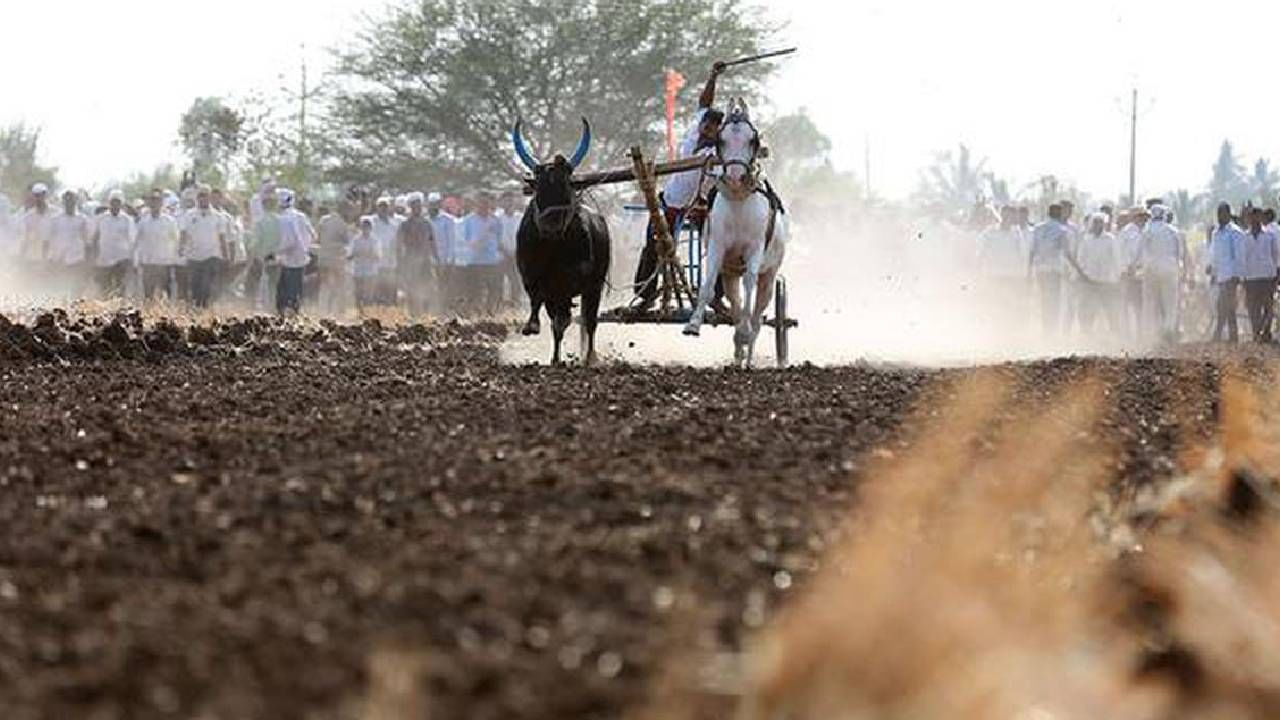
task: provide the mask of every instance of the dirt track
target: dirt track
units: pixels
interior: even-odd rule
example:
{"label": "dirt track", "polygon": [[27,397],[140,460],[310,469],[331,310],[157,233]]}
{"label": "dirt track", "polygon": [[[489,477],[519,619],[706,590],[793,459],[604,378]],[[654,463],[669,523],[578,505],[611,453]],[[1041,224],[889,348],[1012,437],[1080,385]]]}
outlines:
{"label": "dirt track", "polygon": [[[651,672],[673,648],[668,628],[679,623],[678,598],[694,596],[718,647],[734,651],[811,570],[840,511],[849,506],[868,452],[893,452],[913,401],[958,371],[796,368],[786,372],[616,366],[593,370],[503,366],[496,359],[500,326],[382,329],[375,327],[286,329],[264,320],[191,330],[130,320],[71,327],[52,315],[33,330],[0,324],[0,570],[0,716],[6,717],[360,718],[388,662],[422,684],[433,718],[614,718],[643,702]],[[1004,368],[1018,379],[1018,403],[1040,402],[1084,375],[1101,376],[1111,389],[1110,429],[1128,489],[1173,472],[1179,442],[1209,432],[1215,421],[1218,365],[1200,360],[1065,360]]]}

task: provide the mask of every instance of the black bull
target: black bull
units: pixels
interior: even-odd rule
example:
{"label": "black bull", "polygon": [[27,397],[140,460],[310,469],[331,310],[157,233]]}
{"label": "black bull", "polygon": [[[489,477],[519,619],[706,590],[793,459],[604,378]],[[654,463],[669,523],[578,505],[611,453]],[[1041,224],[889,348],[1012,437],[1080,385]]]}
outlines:
{"label": "black bull", "polygon": [[554,343],[552,364],[560,364],[563,334],[571,323],[574,298],[581,297],[581,321],[583,362],[590,365],[595,359],[595,336],[601,299],[610,264],[610,238],[607,224],[602,216],[581,206],[571,184],[573,165],[558,155],[554,162],[533,167],[534,197],[526,209],[517,234],[517,264],[531,307],[531,313],[523,331],[525,335],[538,334],[540,309],[545,305],[552,324]]}

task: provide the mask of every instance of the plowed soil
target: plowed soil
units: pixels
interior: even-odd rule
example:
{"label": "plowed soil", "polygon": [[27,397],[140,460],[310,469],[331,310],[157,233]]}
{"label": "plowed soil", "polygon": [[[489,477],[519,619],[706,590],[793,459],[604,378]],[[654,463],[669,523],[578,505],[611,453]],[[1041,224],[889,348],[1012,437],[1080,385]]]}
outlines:
{"label": "plowed soil", "polygon": [[[729,654],[805,581],[855,492],[869,453],[897,452],[916,408],[941,382],[967,371],[848,367],[754,371],[613,365],[592,369],[503,365],[497,357],[504,326],[285,325],[262,319],[189,327],[127,315],[82,322],[52,313],[21,324],[0,320],[0,707],[3,718],[367,718],[378,693],[422,697],[413,710],[438,718],[614,718],[639,706],[673,644],[682,598],[694,598],[712,642]],[[1018,402],[1039,402],[1088,374],[1108,382],[1112,406],[1106,424],[1119,448],[1123,492],[1174,473],[1178,444],[1213,431],[1220,364],[1206,359],[1071,360],[1004,366],[1017,382]],[[402,669],[413,688],[386,689]]]}

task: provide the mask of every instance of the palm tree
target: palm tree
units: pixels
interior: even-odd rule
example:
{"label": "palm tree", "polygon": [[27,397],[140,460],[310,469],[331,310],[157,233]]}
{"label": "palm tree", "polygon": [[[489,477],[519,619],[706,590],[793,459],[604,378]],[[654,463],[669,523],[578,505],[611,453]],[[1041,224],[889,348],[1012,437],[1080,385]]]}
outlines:
{"label": "palm tree", "polygon": [[1189,227],[1205,219],[1205,215],[1208,209],[1209,195],[1202,193],[1193,195],[1186,189],[1178,189],[1167,196],[1167,203],[1169,208],[1174,214],[1176,222],[1183,227]]}
{"label": "palm tree", "polygon": [[920,173],[919,184],[914,196],[915,201],[935,211],[950,214],[967,210],[978,201],[985,201],[994,196],[1007,195],[1007,186],[991,172],[986,170],[986,158],[976,161],[966,144],[961,143],[955,153],[949,150],[935,154],[934,163]]}
{"label": "palm tree", "polygon": [[1260,158],[1255,162],[1253,173],[1249,180],[1253,198],[1263,205],[1268,205],[1275,201],[1277,186],[1280,182],[1280,174],[1270,168],[1267,158]]}

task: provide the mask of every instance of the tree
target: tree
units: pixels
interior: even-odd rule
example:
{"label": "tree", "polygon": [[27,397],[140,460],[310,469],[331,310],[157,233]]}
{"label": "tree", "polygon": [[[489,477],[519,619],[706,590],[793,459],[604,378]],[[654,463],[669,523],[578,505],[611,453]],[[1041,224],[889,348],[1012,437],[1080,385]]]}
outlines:
{"label": "tree", "polygon": [[1223,140],[1218,157],[1213,167],[1209,191],[1216,201],[1229,201],[1233,206],[1243,202],[1251,195],[1249,186],[1243,175],[1244,170],[1237,157],[1229,140]]}
{"label": "tree", "polygon": [[[658,0],[642,3],[625,0],[528,0],[519,4],[486,0],[420,0],[369,19],[352,46],[338,54],[338,82],[329,107],[335,127],[327,136],[338,139],[325,150],[337,158],[334,179],[397,186],[467,187],[509,181],[519,176],[508,137],[513,121],[523,116],[531,146],[540,157],[571,152],[579,135],[579,116],[589,117],[597,134],[588,166],[625,166],[625,148],[636,143],[655,153],[661,145],[662,77],[669,67],[694,78],[684,99],[687,111],[697,87],[714,61],[757,52],[775,35],[776,26],[743,0]],[[722,79],[721,94],[754,100],[773,69],[767,63],[729,71]]]}
{"label": "tree", "polygon": [[178,190],[182,179],[182,173],[171,164],[166,163],[158,166],[150,172],[135,172],[122,179],[112,181],[105,184],[95,195],[104,203],[107,199],[107,194],[114,189],[120,189],[130,201],[139,198],[145,198],[153,188]]}
{"label": "tree", "polygon": [[225,185],[231,175],[232,161],[243,145],[244,116],[217,97],[197,98],[181,119],[179,130],[180,144],[190,159],[197,177],[212,184]]}
{"label": "tree", "polygon": [[42,166],[37,162],[41,129],[29,127],[22,123],[16,123],[4,128],[0,128],[0,193],[14,199],[24,197],[32,184],[42,182],[52,187],[56,185],[57,168]]}
{"label": "tree", "polygon": [[1208,205],[1208,196],[1202,193],[1194,195],[1187,189],[1178,189],[1167,196],[1166,203],[1174,214],[1175,222],[1184,227],[1192,227],[1204,219]]}
{"label": "tree", "polygon": [[988,201],[998,194],[1008,195],[1007,185],[986,169],[986,158],[975,162],[969,148],[962,143],[954,154],[949,150],[935,154],[933,164],[920,172],[919,183],[913,199],[934,213],[949,215],[969,210],[978,201]]}
{"label": "tree", "polygon": [[824,213],[833,208],[847,209],[851,206],[860,206],[864,198],[862,186],[853,174],[836,170],[829,157],[833,142],[815,124],[805,109],[801,108],[798,112],[779,117],[760,127],[764,144],[771,150],[766,172],[769,180],[789,204],[800,206],[807,204],[826,206]]}
{"label": "tree", "polygon": [[1276,193],[1277,185],[1280,181],[1280,175],[1270,168],[1269,160],[1260,157],[1255,163],[1253,173],[1249,179],[1251,195],[1254,200],[1263,205],[1269,205],[1276,200]]}
{"label": "tree", "polygon": [[832,146],[831,140],[816,125],[802,107],[798,112],[778,117],[760,127],[763,142],[770,150],[768,173],[770,181],[782,190],[791,191],[807,184],[809,178],[822,169],[830,166],[829,154]]}

